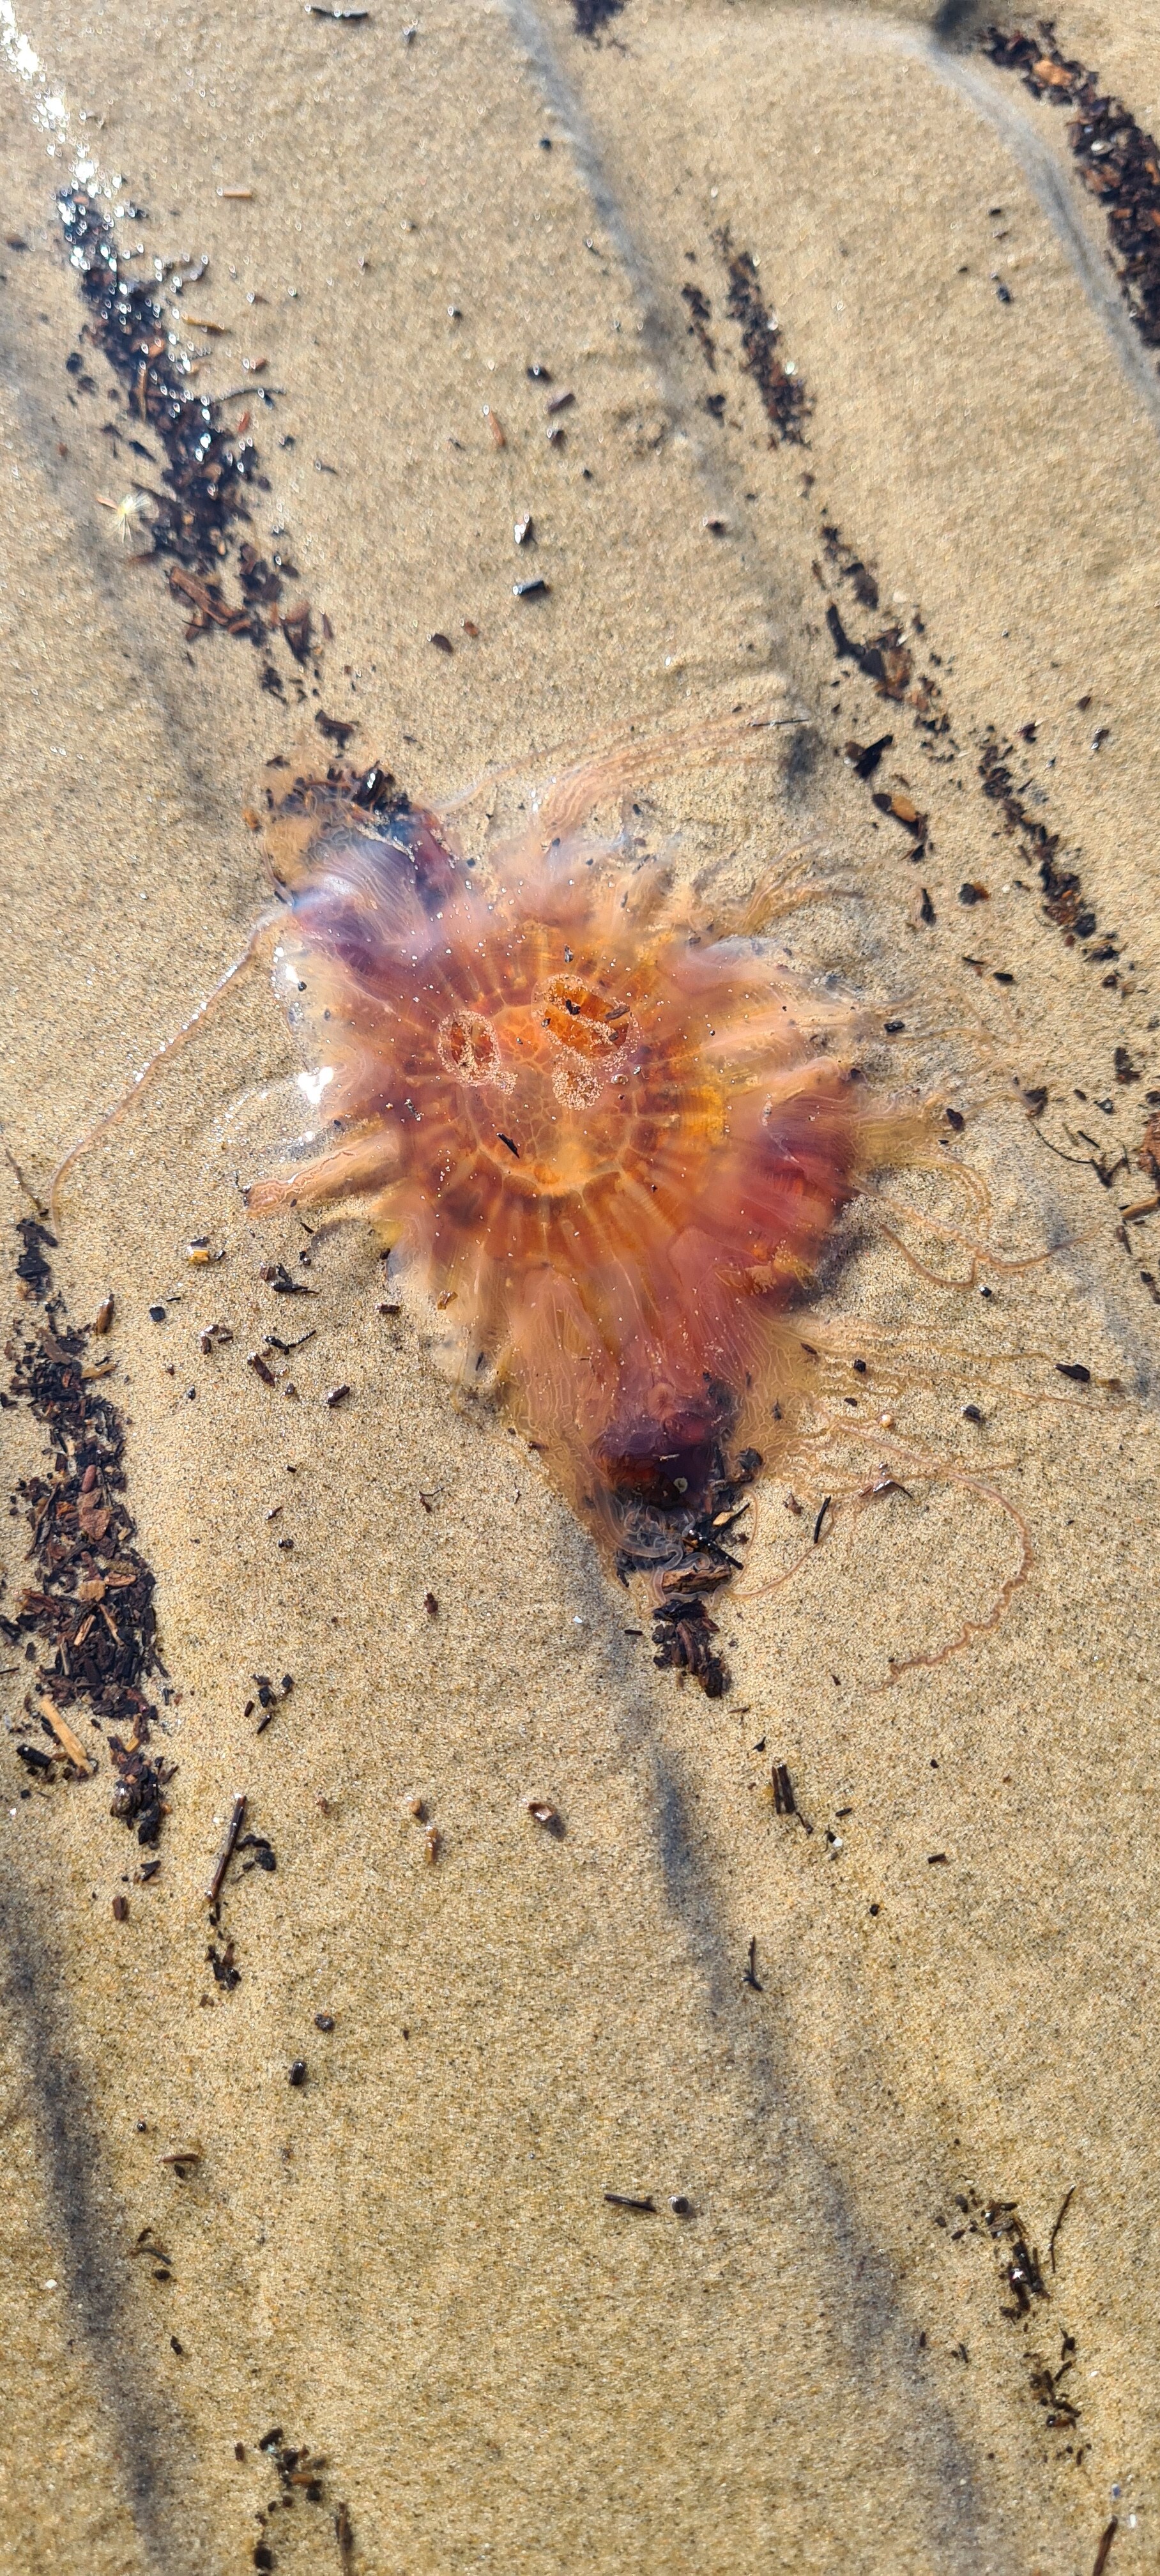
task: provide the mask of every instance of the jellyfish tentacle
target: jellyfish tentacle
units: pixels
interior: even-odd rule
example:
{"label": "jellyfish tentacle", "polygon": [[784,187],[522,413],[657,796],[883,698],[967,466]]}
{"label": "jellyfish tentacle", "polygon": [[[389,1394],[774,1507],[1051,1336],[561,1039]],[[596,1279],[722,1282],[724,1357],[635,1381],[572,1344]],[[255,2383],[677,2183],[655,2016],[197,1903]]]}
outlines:
{"label": "jellyfish tentacle", "polygon": [[958,1230],[945,1224],[922,1210],[896,1201],[889,1201],[892,1210],[907,1217],[943,1241],[955,1243],[972,1257],[970,1269],[966,1280],[949,1278],[932,1270],[913,1253],[898,1233],[890,1225],[881,1228],[884,1239],[893,1243],[913,1270],[930,1284],[942,1289],[968,1289],[975,1286],[980,1267],[994,1270],[1003,1275],[1020,1275],[1043,1265],[1058,1255],[1093,1239],[1094,1232],[1078,1237],[1067,1238],[1061,1244],[1045,1246],[1033,1254],[1015,1257],[1002,1256],[986,1245],[974,1244]]}
{"label": "jellyfish tentacle", "polygon": [[739,898],[734,906],[722,908],[714,917],[713,937],[715,941],[733,938],[760,937],[779,920],[810,906],[838,900],[866,901],[865,889],[829,881],[802,885],[779,875],[760,880],[747,896]]}
{"label": "jellyfish tentacle", "polygon": [[896,1685],[908,1672],[919,1669],[937,1669],[958,1652],[968,1650],[976,1641],[996,1633],[1017,1591],[1029,1580],[1035,1561],[1029,1526],[1013,1502],[998,1488],[957,1470],[946,1470],[945,1481],[957,1484],[996,1506],[1016,1528],[1021,1542],[1020,1562],[1012,1574],[1006,1578],[987,1616],[965,1620],[960,1630],[940,1648],[899,1659],[888,1658],[888,1677],[873,1686],[877,1694]]}
{"label": "jellyfish tentacle", "polygon": [[537,841],[575,831],[599,802],[615,797],[624,787],[648,785],[671,773],[678,765],[685,771],[708,768],[736,758],[746,762],[771,757],[770,734],[780,726],[801,721],[774,713],[770,702],[761,702],[690,725],[677,725],[652,736],[620,735],[556,777],[536,811],[534,825]]}
{"label": "jellyfish tentacle", "polygon": [[71,1170],[117,1125],[161,1071],[166,1071],[194,1034],[204,1025],[230,986],[259,959],[276,932],[284,927],[283,913],[264,915],[251,933],[245,947],[180,1029],[160,1046],[114,1106],[96,1121],[69,1151],[54,1171],[49,1188],[49,1206],[53,1221],[59,1223],[59,1190]]}
{"label": "jellyfish tentacle", "polygon": [[303,1163],[290,1173],[272,1175],[250,1184],[243,1193],[247,1211],[264,1215],[299,1206],[315,1206],[336,1198],[365,1196],[384,1187],[384,1166],[391,1158],[393,1142],[389,1131],[377,1127],[372,1133],[344,1139],[336,1147]]}

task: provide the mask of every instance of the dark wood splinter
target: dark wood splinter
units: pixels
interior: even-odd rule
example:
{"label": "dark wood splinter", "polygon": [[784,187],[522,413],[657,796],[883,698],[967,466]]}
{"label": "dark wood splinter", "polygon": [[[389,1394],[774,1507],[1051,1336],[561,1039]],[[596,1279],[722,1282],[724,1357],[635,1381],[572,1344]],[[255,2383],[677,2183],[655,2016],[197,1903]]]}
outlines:
{"label": "dark wood splinter", "polygon": [[230,1815],[206,1891],[207,1902],[212,1910],[217,1906],[225,1877],[245,1814],[247,1801],[245,1793],[238,1793],[234,1798]]}

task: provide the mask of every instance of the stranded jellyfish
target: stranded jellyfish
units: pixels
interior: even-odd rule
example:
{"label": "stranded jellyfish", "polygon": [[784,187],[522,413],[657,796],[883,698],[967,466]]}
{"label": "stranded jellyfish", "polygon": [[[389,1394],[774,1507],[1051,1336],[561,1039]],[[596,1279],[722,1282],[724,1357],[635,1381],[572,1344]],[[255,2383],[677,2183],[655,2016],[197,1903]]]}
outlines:
{"label": "stranded jellyfish", "polygon": [[592,815],[663,772],[770,753],[770,715],[749,708],[679,735],[618,743],[560,775],[524,827],[477,867],[457,852],[446,820],[409,802],[382,772],[304,777],[268,794],[264,845],[280,908],[250,946],[274,941],[274,978],[327,1130],[322,1148],[253,1182],[246,1199],[255,1215],[360,1202],[391,1259],[434,1310],[462,1385],[492,1390],[621,1571],[648,1568],[660,1614],[662,1659],[694,1670],[712,1692],[722,1685],[705,1598],[734,1569],[728,1542],[742,1487],[765,1459],[783,1464],[819,1352],[803,1335],[802,1306],[841,1212],[877,1172],[936,1160],[937,1105],[884,1094],[862,1065],[875,1017],[810,986],[763,934],[812,890],[769,883],[733,909],[705,905],[656,861],[636,862],[618,840],[595,837]]}

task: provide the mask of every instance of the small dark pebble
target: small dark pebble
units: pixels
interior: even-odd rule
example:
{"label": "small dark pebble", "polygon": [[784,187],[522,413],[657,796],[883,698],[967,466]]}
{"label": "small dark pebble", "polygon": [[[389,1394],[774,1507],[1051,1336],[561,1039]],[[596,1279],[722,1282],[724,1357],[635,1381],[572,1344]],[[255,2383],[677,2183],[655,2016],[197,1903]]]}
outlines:
{"label": "small dark pebble", "polygon": [[981,902],[989,900],[988,889],[979,882],[965,881],[958,888],[958,900],[964,907],[972,907]]}
{"label": "small dark pebble", "polygon": [[1066,1378],[1080,1384],[1090,1383],[1091,1371],[1082,1363],[1056,1363],[1057,1372]]}
{"label": "small dark pebble", "polygon": [[438,1615],[438,1601],[432,1592],[428,1591],[424,1596],[424,1606],[427,1613],[431,1618]]}
{"label": "small dark pebble", "polygon": [[171,2335],[169,2340],[171,2349],[176,2355],[181,2356],[184,2354],[184,2347],[175,2335]]}
{"label": "small dark pebble", "polygon": [[693,2215],[693,2206],[690,2200],[684,2195],[675,2195],[670,2198],[670,2207],[673,2213],[680,2217],[685,2218]]}
{"label": "small dark pebble", "polygon": [[519,599],[530,599],[546,595],[550,592],[550,583],[542,576],[537,576],[513,585],[513,596]]}
{"label": "small dark pebble", "polygon": [[331,2033],[335,2027],[335,2019],[333,2015],[325,2012],[321,2012],[315,2015],[315,2026],[320,2032]]}
{"label": "small dark pebble", "polygon": [[444,632],[438,630],[431,633],[428,640],[435,648],[448,655],[452,654],[454,649],[450,639]]}
{"label": "small dark pebble", "polygon": [[962,1418],[977,1424],[983,1424],[984,1417],[980,1409],[975,1404],[969,1404],[962,1408]]}
{"label": "small dark pebble", "polygon": [[293,2061],[288,2071],[288,2081],[292,2087],[299,2088],[306,2083],[307,2075],[307,2065],[304,2059],[299,2058]]}
{"label": "small dark pebble", "polygon": [[329,1408],[333,1408],[337,1406],[350,1396],[351,1389],[348,1384],[343,1383],[329,1390],[324,1400]]}
{"label": "small dark pebble", "polygon": [[112,1900],[112,1913],[115,1921],[120,1922],[127,1920],[129,1911],[129,1900],[123,1893],[117,1893]]}
{"label": "small dark pebble", "polygon": [[164,1304],[157,1303],[150,1306],[148,1310],[149,1318],[156,1323],[165,1322],[167,1311]]}

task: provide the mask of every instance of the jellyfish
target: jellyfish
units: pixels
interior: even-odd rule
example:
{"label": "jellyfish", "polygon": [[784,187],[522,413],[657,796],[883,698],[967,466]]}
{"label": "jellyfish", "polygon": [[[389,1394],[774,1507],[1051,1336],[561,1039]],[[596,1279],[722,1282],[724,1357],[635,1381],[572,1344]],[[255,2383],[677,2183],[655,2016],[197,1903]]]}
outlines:
{"label": "jellyfish", "polygon": [[321,1150],[286,1155],[245,1192],[254,1216],[356,1205],[374,1226],[394,1279],[406,1278],[438,1326],[444,1363],[466,1393],[487,1392],[542,1456],[551,1476],[621,1573],[646,1569],[653,1584],[662,1659],[693,1670],[711,1692],[724,1685],[705,1600],[738,1566],[728,1544],[743,1492],[772,1445],[787,1451],[796,1413],[816,1388],[817,1336],[803,1337],[802,1312],[844,1211],[884,1171],[935,1162],[941,1106],[918,1092],[900,1097],[866,1073],[867,1044],[885,1016],[810,982],[768,936],[778,919],[819,892],[774,870],[743,901],[711,907],[657,858],[640,861],[592,825],[596,813],[664,772],[769,756],[770,711],[752,707],[665,735],[625,737],[566,767],[483,869],[459,850],[448,814],[410,801],[383,769],[297,776],[267,788],[263,842],[278,906],[256,931],[246,958],[273,950],[273,980],[326,1128]]}

